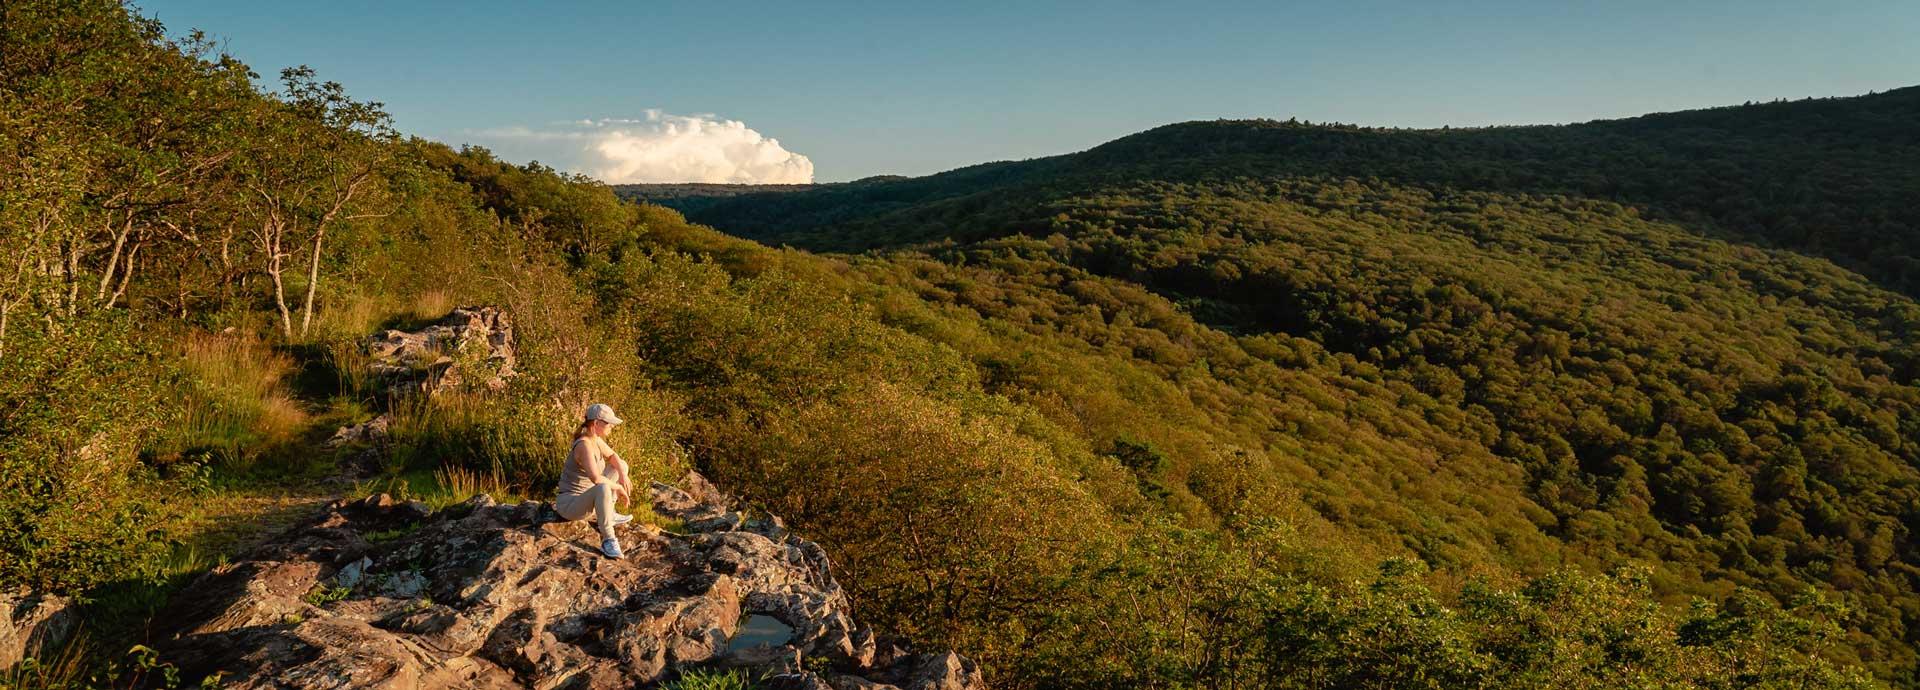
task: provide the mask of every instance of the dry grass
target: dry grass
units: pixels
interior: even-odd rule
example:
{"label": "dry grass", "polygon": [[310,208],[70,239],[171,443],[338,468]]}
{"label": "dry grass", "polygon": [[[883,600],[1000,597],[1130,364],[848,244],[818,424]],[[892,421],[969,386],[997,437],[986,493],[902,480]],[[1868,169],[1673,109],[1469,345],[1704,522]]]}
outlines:
{"label": "dry grass", "polygon": [[355,294],[349,294],[330,300],[317,316],[316,327],[312,335],[315,339],[329,341],[362,337],[374,331],[394,310],[386,299]]}
{"label": "dry grass", "polygon": [[44,658],[29,657],[9,669],[0,672],[0,688],[11,690],[60,690],[89,687],[89,663],[94,651],[84,630],[80,630],[54,649],[47,650]]}
{"label": "dry grass", "polygon": [[382,325],[396,318],[413,321],[431,321],[446,316],[455,305],[455,296],[447,290],[428,290],[415,295],[410,299],[402,297],[349,294],[336,297],[323,307],[316,317],[315,328],[309,337],[309,342],[330,342],[342,340],[357,340],[378,332]]}
{"label": "dry grass", "polygon": [[327,343],[327,356],[330,367],[336,374],[339,390],[345,394],[356,395],[371,392],[373,380],[370,367],[373,360],[360,340],[356,339],[336,339]]}
{"label": "dry grass", "polygon": [[500,501],[507,501],[517,493],[510,487],[498,465],[484,472],[465,467],[448,464],[435,471],[434,476],[441,492],[445,494],[448,503],[457,503],[478,494],[487,494]]}
{"label": "dry grass", "polygon": [[434,396],[416,396],[396,401],[390,428],[395,466],[407,470],[423,471],[453,465],[499,475],[509,487],[534,486],[556,478],[560,459],[565,454],[565,430],[556,421],[563,419],[528,409],[512,398],[484,393],[449,392]]}
{"label": "dry grass", "polygon": [[411,314],[414,318],[422,320],[438,319],[447,315],[454,308],[454,301],[452,296],[449,292],[442,290],[432,290],[423,292],[416,296],[411,307]]}
{"label": "dry grass", "polygon": [[181,340],[181,368],[188,378],[179,424],[172,426],[168,443],[173,451],[210,450],[223,463],[248,464],[266,448],[291,441],[308,425],[309,416],[287,389],[286,380],[296,367],[290,358],[275,351],[257,336],[193,333]]}

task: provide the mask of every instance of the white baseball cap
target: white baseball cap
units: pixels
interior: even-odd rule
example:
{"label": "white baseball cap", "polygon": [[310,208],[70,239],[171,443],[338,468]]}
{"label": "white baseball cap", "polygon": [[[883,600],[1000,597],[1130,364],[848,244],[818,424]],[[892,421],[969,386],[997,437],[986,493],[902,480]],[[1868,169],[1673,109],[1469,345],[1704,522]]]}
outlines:
{"label": "white baseball cap", "polygon": [[589,406],[586,411],[585,415],[585,419],[590,421],[595,420],[604,421],[611,425],[617,425],[623,423],[623,420],[617,416],[609,405],[596,403]]}

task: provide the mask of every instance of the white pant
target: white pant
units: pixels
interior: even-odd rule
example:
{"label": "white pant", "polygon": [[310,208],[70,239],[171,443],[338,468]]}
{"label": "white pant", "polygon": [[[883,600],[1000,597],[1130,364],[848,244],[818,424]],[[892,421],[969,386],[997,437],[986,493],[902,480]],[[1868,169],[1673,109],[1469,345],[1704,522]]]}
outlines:
{"label": "white pant", "polygon": [[596,516],[599,530],[603,539],[614,539],[614,527],[615,501],[614,486],[609,483],[599,483],[580,494],[562,494],[557,497],[554,505],[556,512],[569,521],[583,519],[592,514]]}

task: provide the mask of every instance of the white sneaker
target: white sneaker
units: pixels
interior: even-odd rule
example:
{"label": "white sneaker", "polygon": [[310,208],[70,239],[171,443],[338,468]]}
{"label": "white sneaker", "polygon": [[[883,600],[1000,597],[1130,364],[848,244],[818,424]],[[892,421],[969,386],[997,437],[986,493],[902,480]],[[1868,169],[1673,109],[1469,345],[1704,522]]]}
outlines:
{"label": "white sneaker", "polygon": [[633,516],[628,514],[620,514],[616,512],[612,517],[612,523],[617,526],[618,525],[625,524],[633,520]]}

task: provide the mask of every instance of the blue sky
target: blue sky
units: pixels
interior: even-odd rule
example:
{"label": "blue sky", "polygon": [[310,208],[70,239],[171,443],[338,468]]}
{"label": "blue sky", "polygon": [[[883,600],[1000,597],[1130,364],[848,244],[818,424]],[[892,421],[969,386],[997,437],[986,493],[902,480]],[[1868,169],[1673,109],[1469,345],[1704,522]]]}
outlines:
{"label": "blue sky", "polygon": [[[148,0],[139,6],[177,33],[196,26],[226,39],[228,49],[266,76],[287,65],[310,64],[360,98],[384,102],[402,131],[453,143],[480,142],[517,161],[531,157],[590,172],[664,163],[667,173],[739,164],[741,171],[797,170],[782,154],[801,154],[820,182],[883,174],[925,174],[975,163],[1065,153],[1168,122],[1226,117],[1271,117],[1420,127],[1567,122],[1777,98],[1850,95],[1920,83],[1920,2],[1486,2],[1144,3],[848,2],[842,3],[580,2],[242,2],[226,0]],[[704,147],[744,146],[754,132],[779,143],[751,142],[757,162],[694,161]],[[574,149],[602,144],[622,136],[596,165]],[[707,114],[745,126],[726,130],[699,116]],[[661,144],[702,126],[706,135]]]}

